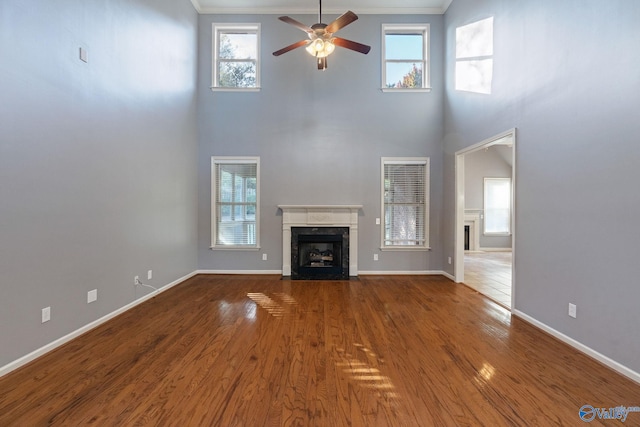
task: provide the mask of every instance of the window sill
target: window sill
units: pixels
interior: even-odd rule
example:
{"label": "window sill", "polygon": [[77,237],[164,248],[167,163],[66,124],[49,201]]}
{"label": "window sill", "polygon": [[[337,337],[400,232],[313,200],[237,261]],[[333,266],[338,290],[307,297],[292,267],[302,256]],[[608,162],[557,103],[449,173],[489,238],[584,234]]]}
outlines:
{"label": "window sill", "polygon": [[221,87],[217,87],[213,86],[209,88],[214,92],[258,92],[262,89],[260,87],[252,88],[239,88]]}
{"label": "window sill", "polygon": [[431,92],[431,88],[381,88],[382,93],[418,93]]}
{"label": "window sill", "polygon": [[397,247],[380,247],[379,249],[382,251],[431,251],[431,247],[415,246],[399,246]]}

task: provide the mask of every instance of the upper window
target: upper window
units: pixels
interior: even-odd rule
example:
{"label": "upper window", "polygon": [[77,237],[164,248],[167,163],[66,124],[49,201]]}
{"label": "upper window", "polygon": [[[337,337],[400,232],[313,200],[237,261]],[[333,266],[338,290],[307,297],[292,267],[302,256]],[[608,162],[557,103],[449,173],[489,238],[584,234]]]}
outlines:
{"label": "upper window", "polygon": [[418,157],[412,158],[386,158],[382,157],[382,204],[383,208],[382,241],[382,249],[429,249],[429,158]]}
{"label": "upper window", "polygon": [[503,235],[508,235],[511,231],[511,178],[484,178],[484,234]]}
{"label": "upper window", "polygon": [[383,24],[382,57],[382,88],[386,91],[412,91],[429,89],[429,24]]}
{"label": "upper window", "polygon": [[491,94],[493,71],[493,17],[456,28],[456,53],[455,86],[456,90],[473,92],[485,94]]}
{"label": "upper window", "polygon": [[234,249],[259,248],[259,234],[258,230],[259,220],[259,157],[241,157],[237,158],[225,157],[212,157],[212,248]]}
{"label": "upper window", "polygon": [[213,90],[257,90],[260,86],[260,66],[259,62],[260,52],[260,24],[217,24],[213,23],[213,44],[214,48],[213,59]]}

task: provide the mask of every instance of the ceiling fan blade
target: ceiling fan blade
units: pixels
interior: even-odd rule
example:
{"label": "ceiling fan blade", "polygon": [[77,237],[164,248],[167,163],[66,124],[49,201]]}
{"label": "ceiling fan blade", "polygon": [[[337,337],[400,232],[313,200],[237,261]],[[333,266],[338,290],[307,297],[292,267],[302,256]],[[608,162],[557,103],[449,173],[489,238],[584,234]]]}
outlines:
{"label": "ceiling fan blade", "polygon": [[273,52],[274,57],[275,56],[279,56],[290,51],[302,46],[304,46],[311,42],[309,41],[311,40],[302,40],[300,41],[285,47],[277,51]]}
{"label": "ceiling fan blade", "polygon": [[354,12],[348,11],[342,15],[335,20],[326,27],[326,32],[330,33],[334,33],[351,23],[358,19],[358,17]]}
{"label": "ceiling fan blade", "polygon": [[365,54],[366,54],[370,51],[371,47],[360,43],[345,39],[337,37],[332,39],[335,45]]}
{"label": "ceiling fan blade", "polygon": [[294,26],[303,31],[307,33],[313,34],[314,32],[312,28],[288,16],[282,16],[277,19]]}

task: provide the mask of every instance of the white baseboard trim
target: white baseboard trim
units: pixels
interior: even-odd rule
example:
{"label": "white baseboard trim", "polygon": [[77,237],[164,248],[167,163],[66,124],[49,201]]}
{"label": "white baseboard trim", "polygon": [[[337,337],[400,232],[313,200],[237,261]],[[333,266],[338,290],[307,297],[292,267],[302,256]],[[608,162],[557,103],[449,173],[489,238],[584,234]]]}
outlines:
{"label": "white baseboard trim", "polygon": [[196,275],[196,272],[192,272],[162,287],[143,296],[120,308],[70,333],[4,366],[0,367],[0,377],[1,377],[19,368],[68,342],[115,317],[169,289],[179,284]]}
{"label": "white baseboard trim", "polygon": [[363,276],[368,275],[442,275],[451,278],[452,276],[445,272],[440,270],[424,270],[420,271],[359,271],[358,274]]}
{"label": "white baseboard trim", "polygon": [[640,374],[608,357],[596,351],[574,339],[556,330],[528,315],[518,310],[513,309],[512,314],[540,329],[544,331],[563,342],[571,346],[601,363],[619,373],[640,384]]}
{"label": "white baseboard trim", "polygon": [[282,275],[282,270],[196,270],[195,274],[223,275]]}
{"label": "white baseboard trim", "polygon": [[484,247],[480,247],[478,251],[474,251],[477,252],[512,252],[512,248],[498,248]]}

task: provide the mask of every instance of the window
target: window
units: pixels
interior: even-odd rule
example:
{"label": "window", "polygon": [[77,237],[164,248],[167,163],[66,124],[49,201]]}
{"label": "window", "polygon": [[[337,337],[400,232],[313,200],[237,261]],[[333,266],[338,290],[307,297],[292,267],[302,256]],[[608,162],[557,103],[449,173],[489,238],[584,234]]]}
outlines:
{"label": "window", "polygon": [[213,42],[214,50],[212,90],[258,90],[260,86],[260,68],[259,64],[260,50],[260,24],[217,24],[213,23]]}
{"label": "window", "polygon": [[429,24],[383,24],[382,55],[383,59],[382,70],[382,85],[383,91],[409,91],[424,90],[429,88]]}
{"label": "window", "polygon": [[429,158],[418,158],[382,158],[382,204],[383,208],[382,241],[382,249],[429,249]]}
{"label": "window", "polygon": [[510,234],[511,215],[511,178],[484,178],[484,234],[501,235],[506,235]]}
{"label": "window", "polygon": [[259,248],[259,234],[258,230],[259,218],[259,157],[241,157],[237,158],[225,157],[212,157],[212,249],[232,249]]}
{"label": "window", "polygon": [[456,52],[455,85],[456,90],[487,94],[491,93],[493,70],[493,17],[456,28]]}

